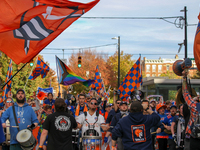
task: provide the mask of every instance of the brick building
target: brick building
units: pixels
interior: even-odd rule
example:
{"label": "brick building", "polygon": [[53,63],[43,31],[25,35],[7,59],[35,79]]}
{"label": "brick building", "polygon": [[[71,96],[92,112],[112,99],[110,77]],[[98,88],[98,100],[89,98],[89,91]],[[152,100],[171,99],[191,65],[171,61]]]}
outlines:
{"label": "brick building", "polygon": [[[177,56],[176,54],[175,59],[165,59],[167,58],[160,59],[162,58],[156,59],[148,59],[145,57],[143,58],[142,65],[142,71],[144,75],[145,73],[146,77],[159,77],[162,73],[166,73],[167,71],[172,72],[173,72],[172,66],[173,68],[173,63],[177,60],[182,60],[178,58],[178,54]],[[197,69],[193,69],[189,71],[191,76],[195,74]],[[197,68],[197,67],[194,60],[192,60],[192,66],[193,68]]]}

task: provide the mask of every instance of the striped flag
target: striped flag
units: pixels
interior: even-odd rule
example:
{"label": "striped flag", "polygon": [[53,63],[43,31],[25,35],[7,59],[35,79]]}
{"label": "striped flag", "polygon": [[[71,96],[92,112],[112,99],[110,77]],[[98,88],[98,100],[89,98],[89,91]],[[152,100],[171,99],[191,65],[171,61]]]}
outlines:
{"label": "striped flag", "polygon": [[4,86],[2,96],[2,100],[5,100],[8,96],[8,92],[10,91],[11,93],[11,87],[12,81],[11,79],[8,83],[7,82],[11,77],[12,79],[12,61],[11,59],[9,64],[7,73],[5,83],[7,83],[7,85]]}

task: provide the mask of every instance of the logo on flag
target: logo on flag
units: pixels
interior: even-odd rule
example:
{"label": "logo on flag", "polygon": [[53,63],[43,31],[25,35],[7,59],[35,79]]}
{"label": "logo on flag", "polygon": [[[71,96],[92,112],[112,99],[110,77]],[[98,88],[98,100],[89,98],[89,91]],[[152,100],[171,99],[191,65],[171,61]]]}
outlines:
{"label": "logo on flag", "polygon": [[53,87],[48,88],[44,88],[38,87],[37,92],[37,97],[39,100],[43,100],[46,96],[47,97],[48,92],[49,93],[53,93]]}
{"label": "logo on flag", "polygon": [[22,63],[26,63],[30,61],[53,40],[75,21],[92,8],[99,2],[99,0],[95,0],[91,2],[85,4],[85,3],[72,2],[68,0],[63,1],[59,0],[52,0],[54,1],[46,0],[20,0],[14,1],[0,0],[0,5],[3,9],[0,14],[0,20],[1,24],[0,29],[0,38],[3,40],[0,44],[1,50],[3,52],[13,60],[17,64]]}

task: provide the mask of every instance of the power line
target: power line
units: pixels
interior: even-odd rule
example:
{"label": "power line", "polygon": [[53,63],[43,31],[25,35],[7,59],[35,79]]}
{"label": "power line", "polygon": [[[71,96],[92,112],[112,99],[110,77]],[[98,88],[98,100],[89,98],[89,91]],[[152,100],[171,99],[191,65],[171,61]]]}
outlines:
{"label": "power line", "polygon": [[43,49],[52,50],[75,50],[86,49],[95,48],[108,46],[115,45],[117,45],[117,43],[114,43],[112,44],[100,45],[96,46],[86,47],[72,48],[45,48]]}

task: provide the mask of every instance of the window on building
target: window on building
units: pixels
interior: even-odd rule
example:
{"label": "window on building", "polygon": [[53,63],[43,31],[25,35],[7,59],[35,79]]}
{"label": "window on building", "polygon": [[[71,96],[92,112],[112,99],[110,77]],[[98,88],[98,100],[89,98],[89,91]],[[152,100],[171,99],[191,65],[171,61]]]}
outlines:
{"label": "window on building", "polygon": [[167,71],[169,71],[169,67],[171,66],[167,65],[166,68]]}
{"label": "window on building", "polygon": [[152,74],[152,77],[156,77],[156,74]]}
{"label": "window on building", "polygon": [[162,65],[158,65],[158,72],[162,72]]}
{"label": "window on building", "polygon": [[146,74],[146,77],[150,77],[150,74]]}
{"label": "window on building", "polygon": [[146,72],[150,72],[150,65],[146,65]]}
{"label": "window on building", "polygon": [[156,72],[156,65],[152,65],[152,72]]}

